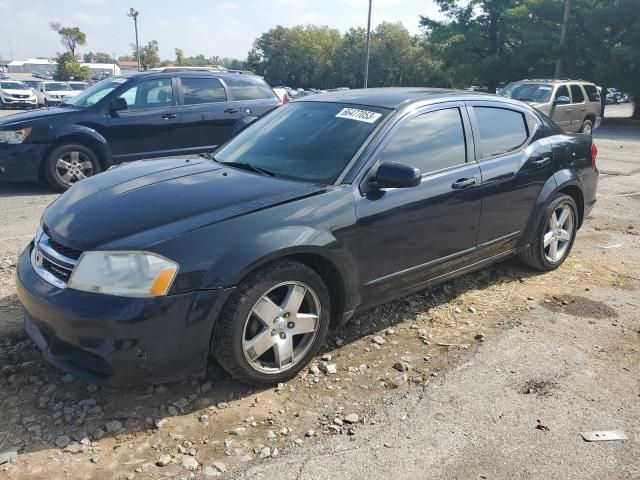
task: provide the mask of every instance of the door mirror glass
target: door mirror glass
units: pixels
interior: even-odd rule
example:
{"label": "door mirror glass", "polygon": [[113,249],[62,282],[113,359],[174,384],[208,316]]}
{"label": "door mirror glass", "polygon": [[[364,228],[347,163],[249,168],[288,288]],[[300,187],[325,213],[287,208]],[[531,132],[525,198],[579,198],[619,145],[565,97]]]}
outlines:
{"label": "door mirror glass", "polygon": [[567,96],[560,96],[556,98],[555,103],[558,105],[563,105],[570,104],[570,98]]}
{"label": "door mirror glass", "polygon": [[421,173],[419,169],[395,162],[385,162],[380,165],[373,179],[374,186],[378,188],[405,188],[414,187],[420,184],[421,180]]}
{"label": "door mirror glass", "polygon": [[127,100],[121,97],[117,97],[117,98],[112,99],[109,105],[109,109],[112,113],[120,111],[127,110],[128,108]]}

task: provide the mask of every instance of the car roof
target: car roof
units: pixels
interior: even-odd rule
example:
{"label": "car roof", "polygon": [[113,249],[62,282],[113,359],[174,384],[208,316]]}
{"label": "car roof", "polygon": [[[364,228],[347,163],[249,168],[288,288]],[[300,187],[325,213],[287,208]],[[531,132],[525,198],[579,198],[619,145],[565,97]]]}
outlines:
{"label": "car roof", "polygon": [[255,81],[264,81],[260,76],[250,73],[243,73],[211,70],[191,69],[187,69],[172,68],[161,71],[159,70],[138,71],[128,72],[109,78],[147,78],[166,77],[167,75],[174,76],[178,74],[187,74],[190,76],[217,77],[228,78],[226,77],[245,78]]}
{"label": "car roof", "polygon": [[411,104],[427,100],[441,101],[489,98],[495,101],[506,101],[504,97],[477,92],[449,89],[417,87],[388,87],[384,88],[355,89],[323,93],[309,96],[293,100],[297,102],[323,102],[373,106],[394,109],[399,109]]}
{"label": "car roof", "polygon": [[532,83],[575,83],[590,84],[594,84],[594,82],[578,79],[522,79],[524,80],[515,81],[511,83],[525,83],[523,82]]}

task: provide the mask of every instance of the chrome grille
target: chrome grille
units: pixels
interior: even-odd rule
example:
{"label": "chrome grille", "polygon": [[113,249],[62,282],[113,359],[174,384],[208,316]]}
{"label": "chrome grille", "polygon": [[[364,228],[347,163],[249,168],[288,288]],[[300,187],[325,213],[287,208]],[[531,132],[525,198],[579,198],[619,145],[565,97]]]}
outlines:
{"label": "chrome grille", "polygon": [[[31,262],[36,272],[42,279],[59,288],[65,288],[81,252],[64,247],[50,239],[48,235],[41,230],[39,230],[34,241],[34,247],[31,253]],[[75,256],[76,252],[78,254],[76,258],[72,258],[69,254]]]}

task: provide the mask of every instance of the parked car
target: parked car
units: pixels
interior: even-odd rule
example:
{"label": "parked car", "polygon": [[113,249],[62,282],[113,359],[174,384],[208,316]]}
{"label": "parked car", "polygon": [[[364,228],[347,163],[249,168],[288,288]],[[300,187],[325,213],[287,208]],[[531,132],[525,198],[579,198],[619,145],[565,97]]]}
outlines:
{"label": "parked car", "polygon": [[63,104],[68,102],[79,93],[71,88],[68,83],[56,81],[44,81],[40,83],[39,90],[44,101],[44,106],[49,107]]}
{"label": "parked car", "polygon": [[286,104],[241,132],[207,158],[191,157],[129,163],[75,185],[46,209],[34,239],[21,255],[17,268],[18,297],[25,309],[25,330],[53,364],[91,381],[116,385],[161,382],[205,374],[210,353],[236,379],[255,385],[272,385],[292,378],[318,353],[330,326],[344,323],[357,311],[516,255],[531,267],[545,272],[558,268],[569,255],[578,229],[596,203],[597,150],[590,136],[565,134],[554,122],[526,104],[492,95],[434,89],[401,88],[357,90],[312,96]]}
{"label": "parked car", "polygon": [[88,85],[87,82],[81,81],[68,81],[67,84],[75,91],[82,91],[86,89]]}
{"label": "parked car", "polygon": [[290,101],[290,98],[286,89],[278,87],[274,87],[273,90],[276,94],[280,100],[282,104],[286,103]]}
{"label": "parked car", "polygon": [[594,129],[598,127],[601,121],[601,103],[600,94],[593,83],[576,80],[524,80],[510,83],[501,90],[500,95],[526,102],[550,117],[564,130],[568,132],[578,132],[591,135]]}
{"label": "parked car", "polygon": [[44,106],[44,95],[40,89],[40,85],[43,81],[34,79],[32,80],[24,80],[21,82],[28,86],[31,91],[33,92],[36,97],[37,101],[37,106]]}
{"label": "parked car", "polygon": [[[54,187],[63,191],[78,181],[124,161],[188,153],[210,152],[249,123],[280,104],[278,97],[264,81],[255,76],[209,72],[187,71],[136,73],[129,76],[112,77],[97,83],[83,92],[72,92],[69,86],[64,93],[79,93],[61,107],[14,115],[0,119],[0,131],[19,136],[7,146],[0,144],[0,180],[45,180]],[[44,93],[57,93],[48,91],[48,83],[44,82]]]}
{"label": "parked car", "polygon": [[11,107],[32,108],[37,107],[37,99],[34,93],[23,83],[19,81],[9,80],[0,80],[0,109],[3,109]]}

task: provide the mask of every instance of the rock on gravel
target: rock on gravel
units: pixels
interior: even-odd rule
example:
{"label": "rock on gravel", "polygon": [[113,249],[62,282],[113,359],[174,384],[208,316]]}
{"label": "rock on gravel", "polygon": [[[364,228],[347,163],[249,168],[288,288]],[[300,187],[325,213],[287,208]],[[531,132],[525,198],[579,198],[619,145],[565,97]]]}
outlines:
{"label": "rock on gravel", "polygon": [[123,426],[121,422],[117,420],[113,420],[105,423],[105,428],[107,432],[112,433],[116,433],[122,430]]}
{"label": "rock on gravel", "polygon": [[359,419],[359,417],[357,414],[353,413],[348,415],[344,418],[345,423],[353,424],[358,423]]}
{"label": "rock on gravel", "polygon": [[190,471],[196,471],[199,466],[199,464],[195,458],[191,456],[187,455],[186,455],[182,457],[182,467]]}
{"label": "rock on gravel", "polygon": [[386,343],[386,340],[381,336],[377,335],[377,336],[372,337],[372,342],[378,345],[382,345]]}
{"label": "rock on gravel", "polygon": [[161,458],[160,456],[156,462],[156,465],[160,467],[164,467],[168,465],[171,461],[171,459],[172,459],[170,455],[162,455]]}
{"label": "rock on gravel", "polygon": [[57,437],[55,441],[55,445],[59,448],[64,448],[71,443],[71,438],[67,435],[62,435]]}

